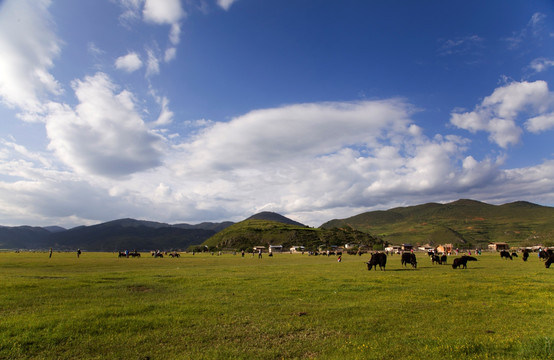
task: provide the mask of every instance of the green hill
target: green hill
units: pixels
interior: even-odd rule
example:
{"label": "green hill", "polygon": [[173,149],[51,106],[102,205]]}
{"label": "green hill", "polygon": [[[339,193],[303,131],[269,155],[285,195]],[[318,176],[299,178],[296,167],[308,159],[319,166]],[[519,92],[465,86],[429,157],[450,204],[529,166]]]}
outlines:
{"label": "green hill", "polygon": [[295,225],[274,221],[266,220],[248,219],[230,226],[214,235],[203,243],[202,246],[223,249],[250,249],[255,246],[282,245],[285,250],[293,246],[304,246],[308,250],[315,250],[320,246],[329,247],[333,245],[343,245],[347,243],[361,244],[370,246],[377,245],[381,246],[382,242],[369,234],[352,229],[324,229]]}
{"label": "green hill", "polygon": [[513,246],[542,244],[548,246],[554,245],[554,208],[542,206],[522,201],[501,205],[492,205],[472,200],[464,199],[445,204],[429,203],[415,206],[394,208],[386,211],[376,211],[363,213],[349,218],[332,220],[322,225],[322,229],[349,227],[374,235],[392,244],[410,243],[417,244],[430,243],[434,244],[449,243],[468,246],[484,245],[490,242],[506,242]]}

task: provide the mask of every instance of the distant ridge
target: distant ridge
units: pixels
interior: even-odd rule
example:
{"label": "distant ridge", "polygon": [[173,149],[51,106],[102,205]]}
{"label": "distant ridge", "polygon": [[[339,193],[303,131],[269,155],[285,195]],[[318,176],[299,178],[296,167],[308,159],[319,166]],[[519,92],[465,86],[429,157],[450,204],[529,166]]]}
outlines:
{"label": "distant ridge", "polygon": [[67,250],[80,248],[84,250],[95,251],[110,251],[130,249],[136,249],[141,251],[158,249],[162,250],[179,249],[186,249],[190,246],[199,244],[223,229],[233,224],[232,222],[216,223],[203,223],[195,225],[183,224],[172,225],[158,222],[125,218],[88,226],[80,226],[67,230],[61,227],[54,226],[44,227],[32,227],[28,226],[10,227],[0,226],[0,249],[46,249],[50,247]]}
{"label": "distant ridge", "polygon": [[335,219],[320,225],[323,229],[348,227],[369,233],[393,244],[407,243],[434,244],[449,243],[468,246],[485,245],[489,242],[507,242],[513,245],[542,243],[543,245],[554,244],[554,208],[539,205],[523,201],[518,201],[501,205],[493,205],[470,199],[462,199],[445,204],[431,203],[405,207],[399,207],[384,211],[374,211],[364,213],[343,219]]}
{"label": "distant ridge", "polygon": [[288,218],[284,216],[274,212],[269,212],[265,211],[253,215],[246,219],[247,220],[263,220],[279,222],[281,223],[305,227],[306,225],[303,224]]}

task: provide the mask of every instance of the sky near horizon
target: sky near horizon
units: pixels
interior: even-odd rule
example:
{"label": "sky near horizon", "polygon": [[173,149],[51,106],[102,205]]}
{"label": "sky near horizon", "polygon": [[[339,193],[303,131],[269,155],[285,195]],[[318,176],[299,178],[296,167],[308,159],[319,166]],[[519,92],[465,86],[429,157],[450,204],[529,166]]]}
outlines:
{"label": "sky near horizon", "polygon": [[0,0],[0,225],[59,225],[67,228],[124,218],[191,224],[207,221],[239,221],[259,211],[273,211],[311,226],[373,210],[466,198],[497,204],[521,200],[554,207],[554,1],[487,1],[225,0]]}

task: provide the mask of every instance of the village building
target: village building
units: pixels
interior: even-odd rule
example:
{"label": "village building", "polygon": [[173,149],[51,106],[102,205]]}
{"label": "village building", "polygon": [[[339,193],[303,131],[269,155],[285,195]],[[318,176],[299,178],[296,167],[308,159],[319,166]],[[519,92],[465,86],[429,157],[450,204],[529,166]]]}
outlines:
{"label": "village building", "polygon": [[294,253],[303,253],[305,251],[305,247],[303,246],[294,246],[289,249],[289,250],[291,254]]}
{"label": "village building", "polygon": [[391,245],[386,247],[383,249],[387,252],[394,253],[400,253],[401,249],[402,250],[401,246]]}
{"label": "village building", "polygon": [[509,250],[509,248],[510,248],[508,244],[504,242],[493,242],[495,243],[490,243],[488,244],[488,248],[490,251],[494,251]]}
{"label": "village building", "polygon": [[419,245],[417,249],[421,251],[429,252],[430,251],[434,251],[434,247],[428,244],[420,246]]}
{"label": "village building", "polygon": [[413,248],[414,247],[410,244],[402,244],[402,250],[405,251],[411,251]]}
{"label": "village building", "polygon": [[283,248],[283,246],[281,245],[269,245],[269,253],[278,252],[282,252]]}
{"label": "village building", "polygon": [[264,246],[255,246],[254,248],[253,246],[253,250],[256,254],[257,253],[261,250],[263,252],[267,251],[266,250],[266,247]]}
{"label": "village building", "polygon": [[344,248],[347,249],[351,249],[359,247],[359,244],[348,243],[344,245]]}

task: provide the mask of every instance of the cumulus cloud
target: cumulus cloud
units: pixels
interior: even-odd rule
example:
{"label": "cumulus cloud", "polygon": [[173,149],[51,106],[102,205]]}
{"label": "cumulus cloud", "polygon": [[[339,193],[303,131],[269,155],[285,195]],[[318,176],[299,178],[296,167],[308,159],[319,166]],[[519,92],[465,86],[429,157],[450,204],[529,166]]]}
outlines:
{"label": "cumulus cloud", "polygon": [[554,128],[554,112],[542,115],[534,117],[526,121],[525,126],[527,130],[533,133],[538,133]]}
{"label": "cumulus cloud", "polygon": [[158,24],[167,24],[171,25],[178,22],[185,16],[185,12],[183,10],[181,6],[180,0],[146,0],[143,11],[143,16],[145,20]]}
{"label": "cumulus cloud", "polygon": [[117,58],[115,62],[115,68],[123,70],[127,72],[134,72],[142,67],[142,62],[140,58],[136,52],[131,52],[126,55]]}
{"label": "cumulus cloud", "polygon": [[251,213],[259,209],[270,209],[288,214],[303,214],[304,219],[339,209],[366,208],[372,204],[389,203],[396,198],[417,194],[422,197],[461,191],[486,184],[498,175],[498,163],[489,159],[479,161],[464,154],[468,144],[466,139],[451,135],[426,138],[420,128],[410,120],[412,106],[400,100],[337,103],[317,103],[290,105],[279,108],[256,110],[225,123],[210,124],[191,141],[180,146],[172,162],[175,176],[189,181],[196,179],[196,183],[188,184],[189,191],[196,194],[205,194],[211,198],[210,203]]}
{"label": "cumulus cloud", "polygon": [[226,11],[228,11],[232,4],[236,2],[238,0],[217,0],[217,2],[218,6],[219,6]]}
{"label": "cumulus cloud", "polygon": [[66,105],[51,103],[46,122],[47,133],[50,140],[49,149],[53,150],[63,162],[80,172],[114,177],[123,176],[155,167],[161,164],[162,139],[149,131],[146,125],[135,109],[133,95],[125,89],[117,94],[117,88],[103,72],[87,78],[73,82],[73,88],[80,103],[73,109]]}
{"label": "cumulus cloud", "polygon": [[44,98],[48,95],[56,95],[62,92],[61,86],[49,71],[53,66],[53,59],[60,55],[61,47],[61,42],[56,36],[48,10],[51,1],[45,0],[6,0],[1,4],[0,23],[0,99],[9,106],[16,107],[31,113],[41,111]]}
{"label": "cumulus cloud", "polygon": [[186,150],[195,154],[193,164],[199,167],[226,168],[238,166],[253,166],[267,162],[286,161],[292,158],[319,156],[338,151],[345,145],[365,147],[377,142],[389,133],[409,132],[409,107],[401,101],[384,101],[339,103],[299,104],[270,109],[257,110],[236,118],[227,123],[217,123],[205,131],[193,142],[185,146]]}
{"label": "cumulus cloud", "polygon": [[169,36],[169,39],[172,45],[177,45],[180,41],[180,21],[186,16],[186,12],[182,9],[180,0],[146,0],[143,11],[143,17],[145,21],[162,25],[171,25]]}
{"label": "cumulus cloud", "polygon": [[538,129],[538,124],[545,121],[543,115],[551,110],[553,96],[550,92],[546,81],[536,81],[534,82],[513,82],[505,86],[495,89],[493,93],[485,98],[482,103],[476,106],[474,111],[462,113],[452,113],[450,122],[457,127],[473,132],[484,131],[489,133],[489,139],[504,148],[519,142],[523,130],[517,123],[518,117],[522,114],[533,114],[537,115],[531,123],[536,125],[527,124],[529,129]]}

